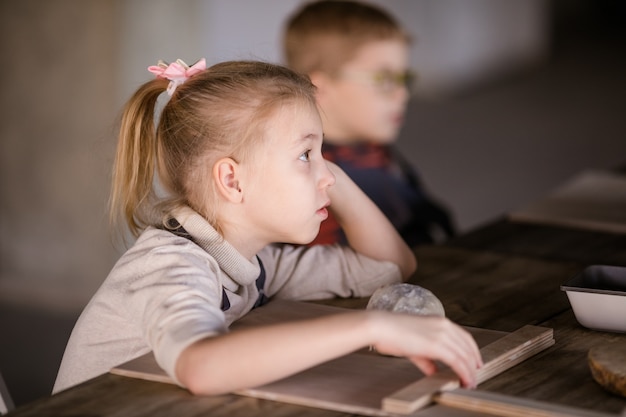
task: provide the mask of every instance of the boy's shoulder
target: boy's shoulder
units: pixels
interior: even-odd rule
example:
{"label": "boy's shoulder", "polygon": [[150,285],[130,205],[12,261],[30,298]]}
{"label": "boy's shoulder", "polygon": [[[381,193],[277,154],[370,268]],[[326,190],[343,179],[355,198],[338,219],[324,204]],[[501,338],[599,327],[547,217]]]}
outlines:
{"label": "boy's shoulder", "polygon": [[383,168],[392,164],[394,157],[393,149],[391,145],[385,145],[375,144],[364,141],[357,141],[346,144],[340,144],[324,143],[322,150],[325,159],[334,162],[344,169],[352,169]]}

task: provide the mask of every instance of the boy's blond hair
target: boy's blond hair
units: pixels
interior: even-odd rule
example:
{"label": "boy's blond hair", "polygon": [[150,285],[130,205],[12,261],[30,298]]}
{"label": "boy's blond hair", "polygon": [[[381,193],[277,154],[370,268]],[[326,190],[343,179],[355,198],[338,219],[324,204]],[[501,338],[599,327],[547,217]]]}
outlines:
{"label": "boy's blond hair", "polygon": [[311,74],[318,71],[333,75],[345,64],[352,59],[357,50],[366,43],[383,40],[396,39],[410,43],[410,36],[389,13],[374,5],[352,1],[334,0],[323,0],[306,4],[291,16],[286,25],[283,43],[286,64],[295,71],[305,74]]}

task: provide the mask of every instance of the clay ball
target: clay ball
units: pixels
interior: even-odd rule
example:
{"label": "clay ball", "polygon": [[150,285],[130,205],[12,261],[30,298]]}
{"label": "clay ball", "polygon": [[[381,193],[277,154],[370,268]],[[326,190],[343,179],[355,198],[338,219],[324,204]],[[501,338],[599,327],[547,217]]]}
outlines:
{"label": "clay ball", "polygon": [[394,312],[425,316],[438,316],[445,317],[445,311],[441,302],[432,292],[420,286],[404,283],[398,284],[391,284],[380,288],[373,293],[366,308],[368,309],[383,310]]}

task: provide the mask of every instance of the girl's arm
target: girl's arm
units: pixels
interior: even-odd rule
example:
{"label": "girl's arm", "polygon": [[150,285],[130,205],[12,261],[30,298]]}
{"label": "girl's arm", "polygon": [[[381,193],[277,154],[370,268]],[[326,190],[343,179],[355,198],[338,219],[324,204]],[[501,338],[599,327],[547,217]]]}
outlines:
{"label": "girl's arm", "polygon": [[[223,335],[200,340],[184,350],[177,361],[175,372],[179,382],[196,394],[216,395],[261,385],[280,379],[367,346],[374,346],[379,353],[407,357],[427,375],[432,374],[436,369],[434,361],[440,361],[451,367],[459,376],[464,386],[474,387],[476,370],[482,363],[479,351],[470,334],[447,319],[439,317],[423,317],[372,310],[360,310],[308,320],[239,330]],[[413,273],[416,267],[415,257],[391,224],[370,199],[335,164],[328,164],[336,177],[336,183],[329,188],[331,208],[342,226],[353,249],[372,258],[392,262],[398,265],[405,279]]]}
{"label": "girl's arm", "polygon": [[179,382],[195,394],[216,395],[261,385],[280,379],[367,346],[374,346],[380,353],[407,357],[428,376],[436,370],[433,360],[439,360],[450,366],[459,376],[464,386],[475,387],[475,372],[482,363],[478,349],[471,335],[445,318],[413,316],[373,310],[359,310],[310,320],[244,329],[199,341],[186,348],[177,361],[176,372]]}
{"label": "girl's arm", "polygon": [[417,262],[413,253],[388,219],[360,188],[353,182],[343,170],[333,163],[327,162],[336,179],[336,183],[327,190],[332,202],[330,208],[344,231],[351,247],[358,252],[374,259],[393,262],[398,265],[405,280],[409,278],[416,270]]}

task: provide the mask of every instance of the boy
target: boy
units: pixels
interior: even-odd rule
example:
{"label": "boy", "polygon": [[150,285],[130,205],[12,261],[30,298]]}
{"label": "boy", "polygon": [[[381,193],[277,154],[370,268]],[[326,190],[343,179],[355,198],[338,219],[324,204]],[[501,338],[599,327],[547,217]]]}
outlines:
{"label": "boy", "polygon": [[[409,87],[413,77],[408,68],[410,37],[389,14],[375,6],[351,1],[320,1],[306,4],[288,20],[283,44],[287,65],[296,71],[308,75],[317,87],[317,99],[321,110],[325,135],[323,151],[325,158],[339,165],[383,211],[410,246],[433,242],[442,234],[449,238],[455,232],[447,211],[434,202],[421,187],[417,174],[395,150],[393,144],[402,125],[409,94]],[[321,225],[320,234],[312,244],[346,243],[344,235],[335,219],[331,217]]]}

